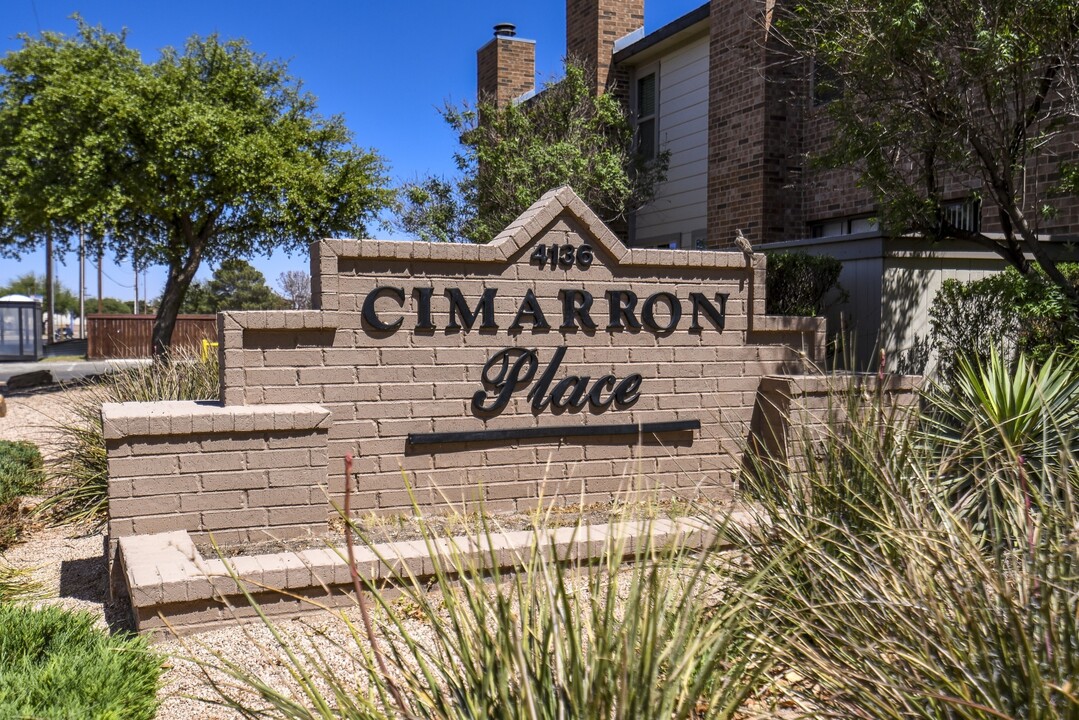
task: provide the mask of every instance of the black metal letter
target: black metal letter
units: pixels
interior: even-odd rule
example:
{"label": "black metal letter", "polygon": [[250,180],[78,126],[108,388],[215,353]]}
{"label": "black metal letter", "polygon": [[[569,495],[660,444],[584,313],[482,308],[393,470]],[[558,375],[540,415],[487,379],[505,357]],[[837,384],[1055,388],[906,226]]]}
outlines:
{"label": "black metal letter", "polygon": [[547,322],[534,293],[531,289],[528,289],[513,322],[509,327],[509,330],[522,330],[521,318],[525,316],[531,316],[533,326],[533,330],[538,329],[549,330],[550,326]]}
{"label": "black metal letter", "polygon": [[616,382],[615,376],[611,375],[606,375],[599,378],[593,386],[588,397],[589,402],[596,410],[603,410],[610,406],[614,400],[614,395],[609,395],[605,400],[601,399],[601,393],[611,388]]}
{"label": "black metal letter", "polygon": [[[534,376],[538,366],[536,351],[517,348],[506,348],[493,355],[484,366],[482,373],[482,379],[485,384],[493,386],[497,392],[490,405],[486,405],[487,395],[486,390],[479,390],[472,396],[472,410],[479,412],[498,412],[507,404],[510,397],[519,385],[529,383]],[[512,366],[509,363],[510,355],[518,354]],[[497,374],[492,377],[491,370],[498,366]]]}
{"label": "black metal letter", "polygon": [[[679,322],[682,312],[680,302],[676,296],[672,293],[663,291],[651,295],[647,298],[642,307],[642,318],[645,324],[657,332],[666,332],[675,328]],[[663,327],[657,325],[654,315],[654,307],[656,302],[661,298],[666,300],[670,308],[670,316],[668,324]]]}
{"label": "black metal letter", "polygon": [[702,308],[719,331],[724,330],[725,322],[726,304],[730,293],[716,293],[715,297],[719,304],[718,311],[702,293],[694,292],[689,294],[692,302],[692,322],[690,326],[690,331],[701,331],[702,328],[699,323],[699,312]]}
{"label": "black metal letter", "polygon": [[635,403],[640,397],[639,392],[643,377],[639,374],[631,374],[622,380],[616,388],[613,394],[613,398],[618,405],[625,406],[629,406]]}
{"label": "black metal letter", "polygon": [[497,288],[486,288],[474,312],[469,309],[465,300],[458,288],[448,288],[445,292],[450,300],[449,323],[445,328],[451,330],[460,330],[461,326],[456,319],[460,316],[463,321],[465,329],[471,330],[476,319],[482,312],[482,318],[481,329],[497,329],[494,318],[494,300],[497,292]]}
{"label": "black metal letter", "polygon": [[404,318],[400,317],[394,322],[387,324],[379,318],[375,310],[375,301],[383,294],[390,294],[396,299],[399,305],[403,306],[405,295],[403,289],[389,286],[380,286],[368,293],[363,304],[362,313],[363,320],[372,328],[382,331],[392,331],[398,329],[402,324]]}
{"label": "black metal letter", "polygon": [[615,290],[606,292],[609,304],[609,323],[606,330],[623,329],[622,320],[624,316],[627,327],[640,330],[641,324],[633,313],[638,299],[636,294],[628,290]]}
{"label": "black metal letter", "polygon": [[417,301],[417,323],[414,329],[427,331],[436,329],[431,318],[431,299],[433,292],[433,288],[429,287],[418,287],[413,290]]}
{"label": "black metal letter", "polygon": [[581,327],[594,330],[597,326],[588,313],[594,301],[592,295],[586,291],[574,289],[564,289],[559,292],[563,298],[563,323],[559,330],[569,330],[578,328],[577,321],[579,319]]}
{"label": "black metal letter", "polygon": [[535,412],[540,412],[544,410],[550,402],[550,398],[544,398],[548,388],[561,363],[567,350],[565,346],[557,348],[547,368],[527,395],[527,399],[531,400],[532,407]]}

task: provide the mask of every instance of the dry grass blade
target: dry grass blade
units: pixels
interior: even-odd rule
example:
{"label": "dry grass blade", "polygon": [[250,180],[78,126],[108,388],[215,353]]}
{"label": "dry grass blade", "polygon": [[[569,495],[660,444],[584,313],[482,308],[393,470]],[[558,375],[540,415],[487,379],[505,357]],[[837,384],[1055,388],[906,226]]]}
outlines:
{"label": "dry grass blade", "polygon": [[166,361],[126,366],[87,385],[88,392],[79,395],[74,408],[76,420],[58,426],[61,437],[59,443],[64,449],[54,479],[61,488],[38,507],[56,523],[104,523],[107,510],[108,467],[100,413],[102,403],[147,402],[166,400],[214,400],[219,396],[219,381],[216,355],[204,363],[197,353],[181,352],[175,353]]}

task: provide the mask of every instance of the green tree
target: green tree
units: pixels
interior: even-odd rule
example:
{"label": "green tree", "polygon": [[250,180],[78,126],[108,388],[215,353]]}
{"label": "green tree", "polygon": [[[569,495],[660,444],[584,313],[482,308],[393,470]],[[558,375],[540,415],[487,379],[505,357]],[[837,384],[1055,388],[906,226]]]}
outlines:
{"label": "green tree", "polygon": [[[860,170],[862,183],[875,194],[888,227],[901,232],[912,230],[934,239],[971,241],[996,252],[1025,276],[1033,272],[1028,255],[1075,304],[1079,293],[1065,278],[1039,236],[1040,219],[1053,213],[1053,198],[1066,188],[1060,186],[1042,198],[1030,191],[1029,171],[1056,161],[1053,137],[1079,120],[1079,4],[1072,0],[937,0],[931,3],[902,0],[793,0],[783,4],[778,25],[782,36],[796,52],[797,62],[808,57],[836,99],[826,109],[836,125],[830,150],[819,160],[828,167],[854,166]],[[963,228],[949,221],[944,201],[962,189],[995,205],[1003,232],[996,236]]]}
{"label": "green tree", "polygon": [[214,314],[218,310],[215,299],[210,292],[208,286],[208,282],[194,281],[189,287],[180,308],[180,314]]}
{"label": "green tree", "polygon": [[209,281],[192,283],[181,307],[181,313],[211,314],[226,310],[260,310],[287,309],[292,306],[288,300],[278,295],[267,285],[264,275],[249,263],[239,259],[229,259],[221,262]]}
{"label": "green tree", "polygon": [[570,62],[562,79],[546,86],[537,96],[523,103],[497,108],[482,100],[476,109],[447,107],[442,114],[459,136],[461,149],[454,158],[462,176],[455,184],[442,178],[429,178],[406,184],[399,194],[395,226],[422,239],[488,241],[552,187],[569,184],[604,221],[615,227],[623,226],[631,212],[653,200],[658,183],[664,179],[670,154],[661,152],[656,159],[646,160],[635,153],[633,123],[621,102],[612,94],[593,95],[584,69]]}
{"label": "green tree", "polygon": [[257,310],[284,309],[290,306],[289,302],[275,293],[266,283],[264,275],[244,260],[231,259],[222,262],[207,285],[207,289],[215,304],[215,310]]}
{"label": "green tree", "polygon": [[[15,294],[30,296],[44,296],[47,285],[45,277],[31,272],[18,276],[5,285],[0,286],[0,296]],[[54,279],[53,285],[54,311],[59,314],[70,312],[78,313],[79,305],[78,299],[72,291],[62,285],[59,280]]]}
{"label": "green tree", "polygon": [[88,228],[93,245],[107,244],[119,259],[132,255],[139,264],[162,264],[169,269],[153,332],[154,354],[166,352],[183,299],[201,264],[284,247],[295,251],[324,236],[365,234],[365,222],[392,200],[378,155],[355,146],[342,118],[318,115],[313,97],[288,75],[284,64],[254,53],[245,42],[191,37],[182,52],[167,47],[156,62],[148,64],[119,36],[78,21],[77,36],[43,33],[40,38],[22,37],[23,47],[0,59],[0,250],[16,256],[51,232],[60,244],[78,225]]}
{"label": "green tree", "polygon": [[[110,297],[102,297],[102,312],[109,314],[131,314],[133,310],[133,301],[124,301]],[[88,311],[97,312],[97,303],[96,298],[87,301],[87,305]]]}

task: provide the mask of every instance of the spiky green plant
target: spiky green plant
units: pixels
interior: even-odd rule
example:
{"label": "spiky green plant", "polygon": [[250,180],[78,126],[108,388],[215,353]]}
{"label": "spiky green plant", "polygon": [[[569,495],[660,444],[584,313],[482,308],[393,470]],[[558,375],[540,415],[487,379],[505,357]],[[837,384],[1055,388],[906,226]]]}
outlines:
{"label": "spiky green plant", "polygon": [[219,397],[219,383],[217,359],[213,354],[204,362],[197,353],[180,351],[166,360],[126,366],[87,385],[88,391],[77,396],[73,406],[75,420],[57,426],[60,436],[58,444],[63,450],[55,476],[60,489],[39,506],[39,510],[48,514],[57,523],[105,522],[108,502],[107,487],[108,476],[107,459],[100,412],[103,403],[144,402],[171,400],[211,400]]}
{"label": "spiky green plant", "polygon": [[0,550],[3,550],[17,542],[26,532],[28,511],[24,508],[22,497],[39,491],[44,481],[43,460],[40,452],[36,445],[27,441],[14,441],[0,440]]}
{"label": "spiky green plant", "polygon": [[1009,526],[1025,527],[1035,498],[1053,490],[1044,486],[1049,479],[1067,477],[1065,462],[1079,455],[1079,360],[1052,355],[1038,366],[1021,354],[1014,367],[994,351],[986,363],[960,358],[950,388],[935,386],[926,393],[927,407],[922,438],[935,453],[937,478],[957,512],[974,522],[976,527],[1000,540],[1003,529],[995,520],[1007,520]]}
{"label": "spiky green plant", "polygon": [[31,577],[31,570],[21,568],[11,567],[0,560],[0,604],[32,600],[44,597],[44,589],[42,585]]}

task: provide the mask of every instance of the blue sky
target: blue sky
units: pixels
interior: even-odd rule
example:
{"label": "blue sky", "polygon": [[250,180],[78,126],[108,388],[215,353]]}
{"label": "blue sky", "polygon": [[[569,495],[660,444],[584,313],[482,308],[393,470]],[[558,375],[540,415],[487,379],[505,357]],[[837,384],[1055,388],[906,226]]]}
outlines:
{"label": "blue sky", "polygon": [[[494,23],[515,22],[520,37],[537,40],[537,74],[540,81],[558,76],[565,47],[565,0],[420,0],[388,2],[373,0],[288,2],[273,0],[187,0],[178,3],[155,0],[0,0],[0,54],[20,48],[19,33],[35,35],[41,30],[73,32],[72,13],[114,32],[127,27],[129,45],[138,49],[146,61],[153,61],[163,46],[181,47],[188,35],[217,33],[227,38],[245,37],[254,49],[270,57],[289,61],[289,69],[319,101],[320,113],[343,115],[358,144],[377,150],[386,161],[394,184],[428,174],[452,175],[456,139],[437,112],[446,102],[472,101],[475,95],[475,51],[490,39]],[[702,0],[646,0],[646,32],[650,32],[703,4]],[[128,299],[134,296],[131,266],[118,266],[105,259],[104,295]],[[273,285],[284,270],[307,267],[307,258],[279,254],[251,259]],[[0,258],[0,285],[29,270],[44,274],[44,253],[39,251],[16,261]],[[57,262],[58,279],[74,291],[78,286],[78,260],[74,254]],[[160,294],[165,279],[163,268],[150,268],[147,273],[150,298]],[[87,263],[87,295],[96,297],[96,268]],[[198,277],[209,278],[213,268],[204,265]],[[371,229],[374,236],[393,237],[390,233]]]}

